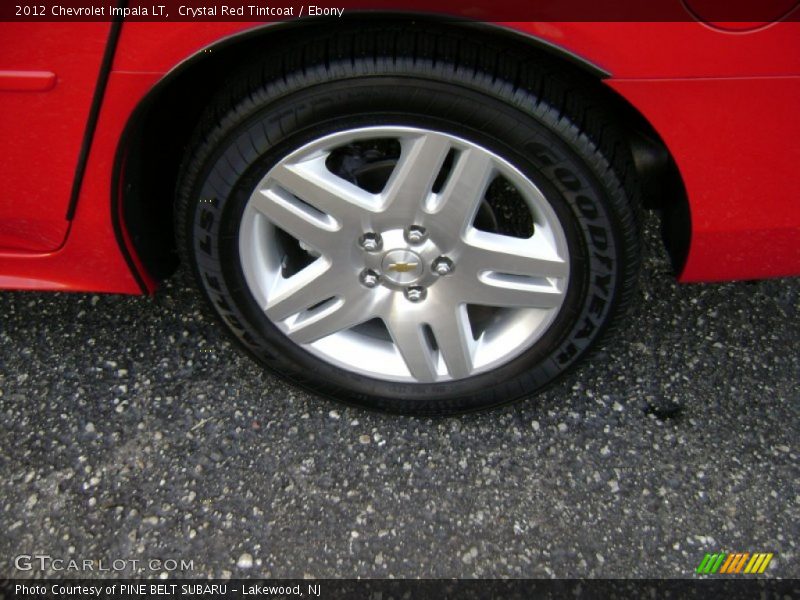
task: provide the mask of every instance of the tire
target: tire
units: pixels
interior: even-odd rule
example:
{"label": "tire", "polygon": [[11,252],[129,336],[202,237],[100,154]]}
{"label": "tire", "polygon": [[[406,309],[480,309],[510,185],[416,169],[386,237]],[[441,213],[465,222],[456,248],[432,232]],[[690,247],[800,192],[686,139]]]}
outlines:
{"label": "tire", "polygon": [[568,73],[553,72],[547,62],[511,63],[501,48],[425,29],[408,38],[398,29],[388,50],[379,47],[387,32],[353,31],[332,34],[310,46],[289,47],[274,60],[236,76],[209,108],[182,171],[176,208],[178,246],[213,309],[245,349],[268,369],[313,392],[365,407],[423,415],[448,414],[486,408],[530,395],[563,374],[594,346],[633,294],[639,266],[638,206],[630,159],[610,113],[586,100],[593,95]]}

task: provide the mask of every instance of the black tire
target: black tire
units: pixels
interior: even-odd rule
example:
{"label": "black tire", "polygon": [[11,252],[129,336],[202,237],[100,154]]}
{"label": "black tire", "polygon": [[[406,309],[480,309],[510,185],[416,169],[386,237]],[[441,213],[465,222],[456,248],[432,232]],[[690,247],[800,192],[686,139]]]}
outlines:
{"label": "black tire", "polygon": [[[632,295],[638,273],[640,249],[637,202],[630,157],[609,112],[591,102],[583,81],[538,59],[524,63],[481,41],[433,31],[338,31],[310,46],[289,48],[254,71],[242,72],[210,106],[182,172],[176,207],[178,245],[215,312],[245,348],[268,369],[312,391],[365,407],[419,414],[447,414],[495,406],[533,393],[564,373],[596,343]],[[454,381],[427,384],[381,381],[333,366],[295,345],[272,324],[257,306],[244,279],[236,244],[239,219],[255,183],[284,155],[319,135],[360,125],[377,123],[428,127],[452,133],[492,149],[537,183],[558,215],[568,241],[572,274],[564,306],[544,336],[523,354],[489,372]]]}

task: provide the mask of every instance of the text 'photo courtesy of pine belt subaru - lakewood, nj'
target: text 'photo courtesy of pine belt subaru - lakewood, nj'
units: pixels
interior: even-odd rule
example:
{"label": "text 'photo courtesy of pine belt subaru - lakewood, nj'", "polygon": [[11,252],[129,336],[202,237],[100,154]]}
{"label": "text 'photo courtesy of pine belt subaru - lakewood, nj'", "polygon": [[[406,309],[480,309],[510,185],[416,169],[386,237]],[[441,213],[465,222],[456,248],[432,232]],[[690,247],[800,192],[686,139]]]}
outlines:
{"label": "text 'photo courtesy of pine belt subaru - lakewood, nj'", "polygon": [[642,256],[641,225],[643,211],[659,212],[664,241],[679,282],[703,282],[799,275],[800,269],[800,25],[792,2],[772,2],[773,13],[742,20],[704,17],[702,0],[666,1],[682,18],[643,20],[527,19],[485,11],[477,21],[451,2],[452,18],[424,11],[345,10],[340,17],[264,20],[202,18],[4,18],[0,25],[0,288],[150,294],[182,264],[220,322],[259,365],[316,393],[366,407],[431,416],[484,408],[531,395],[584,359],[601,340],[613,346],[612,326],[625,327],[624,310],[633,298]]}

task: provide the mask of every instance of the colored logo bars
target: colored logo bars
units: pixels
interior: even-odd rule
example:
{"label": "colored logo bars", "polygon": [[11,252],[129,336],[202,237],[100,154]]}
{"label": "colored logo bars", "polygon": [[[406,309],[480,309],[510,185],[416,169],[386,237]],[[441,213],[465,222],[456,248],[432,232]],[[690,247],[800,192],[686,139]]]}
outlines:
{"label": "colored logo bars", "polygon": [[702,574],[737,574],[741,573],[748,574],[759,574],[764,572],[775,554],[771,553],[713,553],[715,554],[706,553],[703,559],[697,568],[695,573]]}

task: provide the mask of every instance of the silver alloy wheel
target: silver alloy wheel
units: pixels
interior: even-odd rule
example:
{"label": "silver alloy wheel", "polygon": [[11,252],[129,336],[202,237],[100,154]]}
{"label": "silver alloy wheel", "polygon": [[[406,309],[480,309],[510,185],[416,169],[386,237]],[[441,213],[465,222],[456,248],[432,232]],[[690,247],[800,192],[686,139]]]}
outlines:
{"label": "silver alloy wheel", "polygon": [[[357,373],[389,381],[432,382],[460,379],[491,370],[521,354],[543,336],[559,312],[569,283],[569,256],[565,234],[553,208],[533,182],[501,157],[470,141],[442,132],[410,127],[382,126],[347,130],[317,139],[294,151],[272,167],[254,189],[243,213],[239,234],[240,260],[249,289],[269,319],[290,339],[326,362]],[[399,155],[382,190],[373,193],[333,172],[328,165],[333,151],[357,142],[388,139],[399,142]],[[534,231],[529,237],[516,237],[477,228],[474,221],[491,183],[499,176],[511,185],[530,212]],[[291,244],[301,248],[308,259],[293,272],[287,265]],[[448,159],[450,165],[443,184],[437,190],[434,185]],[[488,317],[476,318],[474,307],[492,307]]]}

